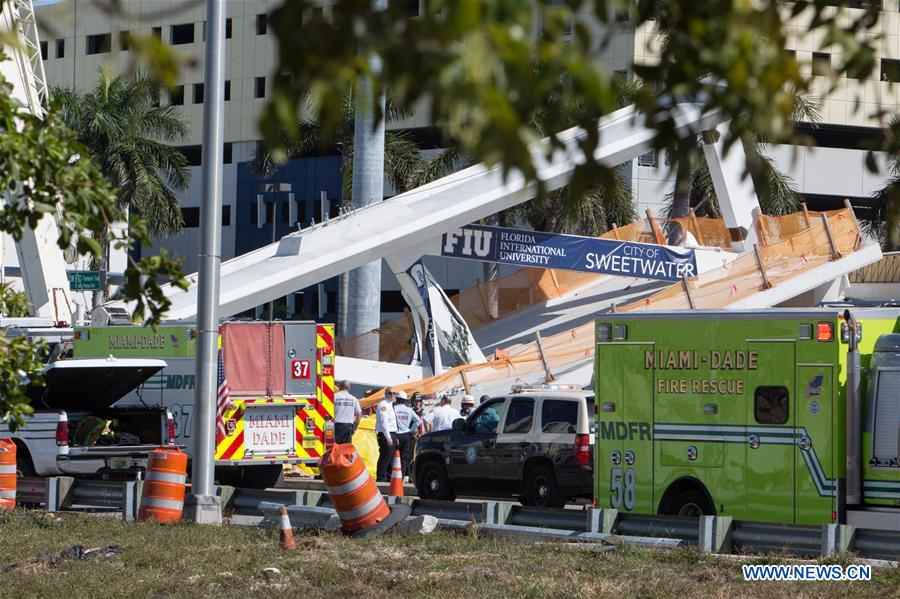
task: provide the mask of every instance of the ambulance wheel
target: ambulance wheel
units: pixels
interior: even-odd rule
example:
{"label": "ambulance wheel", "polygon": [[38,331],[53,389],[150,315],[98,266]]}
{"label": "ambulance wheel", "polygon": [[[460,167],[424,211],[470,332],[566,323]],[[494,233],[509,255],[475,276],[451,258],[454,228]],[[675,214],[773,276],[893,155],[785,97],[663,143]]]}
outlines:
{"label": "ambulance wheel", "polygon": [[699,517],[705,515],[714,515],[715,511],[704,494],[699,489],[688,489],[681,493],[673,502],[670,510],[672,515],[691,517]]}
{"label": "ambulance wheel", "polygon": [[442,463],[436,460],[425,463],[422,467],[416,479],[416,488],[421,499],[440,500],[455,500],[455,494],[446,471]]}
{"label": "ambulance wheel", "polygon": [[553,470],[546,466],[536,466],[528,472],[524,486],[523,503],[533,506],[542,507],[564,507],[565,499],[559,490]]}

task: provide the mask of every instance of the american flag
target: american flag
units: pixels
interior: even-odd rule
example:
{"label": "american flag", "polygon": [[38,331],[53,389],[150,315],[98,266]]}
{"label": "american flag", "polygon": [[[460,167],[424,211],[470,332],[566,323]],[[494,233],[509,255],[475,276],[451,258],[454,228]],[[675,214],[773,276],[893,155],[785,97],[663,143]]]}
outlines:
{"label": "american flag", "polygon": [[224,416],[226,408],[230,402],[230,390],[225,375],[222,349],[219,348],[217,356],[217,386],[216,407],[217,444],[226,437],[226,432],[224,420]]}

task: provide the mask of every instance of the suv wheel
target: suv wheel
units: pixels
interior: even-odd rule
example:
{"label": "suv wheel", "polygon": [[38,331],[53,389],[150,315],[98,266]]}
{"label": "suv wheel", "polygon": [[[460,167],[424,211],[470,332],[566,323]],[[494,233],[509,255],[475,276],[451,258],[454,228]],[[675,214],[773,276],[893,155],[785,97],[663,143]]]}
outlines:
{"label": "suv wheel", "polygon": [[565,502],[558,487],[554,473],[552,469],[546,466],[537,466],[528,473],[526,478],[524,488],[523,503],[533,506],[544,507],[563,507]]}
{"label": "suv wheel", "polygon": [[449,478],[443,465],[437,461],[431,461],[424,464],[416,479],[416,488],[421,499],[440,500],[455,500],[455,494],[452,488]]}

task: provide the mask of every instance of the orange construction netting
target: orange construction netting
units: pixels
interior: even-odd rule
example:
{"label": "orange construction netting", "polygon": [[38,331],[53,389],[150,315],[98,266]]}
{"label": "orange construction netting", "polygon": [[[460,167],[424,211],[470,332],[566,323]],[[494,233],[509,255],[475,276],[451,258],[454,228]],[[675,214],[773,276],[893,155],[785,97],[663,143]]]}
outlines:
{"label": "orange construction netting", "polygon": [[[762,217],[760,225],[767,233],[758,249],[684,283],[676,283],[647,298],[619,307],[615,311],[723,308],[771,285],[776,285],[804,271],[827,263],[831,260],[854,252],[863,238],[852,210],[844,209],[822,213],[805,212],[779,217]],[[428,396],[476,388],[482,383],[501,380],[515,380],[526,375],[560,372],[591,357],[594,351],[594,323],[590,322],[567,331],[527,343],[521,343],[496,352],[494,358],[485,363],[460,365],[440,374],[421,381],[395,387],[409,392],[418,391]],[[574,288],[602,275],[545,270],[537,279],[533,299],[552,290],[559,296],[562,289]],[[697,228],[688,220],[710,221],[714,219],[679,219],[678,224],[688,228],[696,238],[695,229],[719,242],[720,247],[730,247],[730,236],[727,229],[706,222]],[[633,235],[655,234],[649,226],[642,228],[633,224],[616,230],[620,235],[625,228]],[[366,407],[374,405],[384,394],[380,390],[360,402]],[[510,277],[534,277],[535,273],[523,274],[519,271]],[[661,230],[673,221],[658,220]],[[521,284],[530,279],[514,279]],[[471,294],[471,289],[460,296]]]}

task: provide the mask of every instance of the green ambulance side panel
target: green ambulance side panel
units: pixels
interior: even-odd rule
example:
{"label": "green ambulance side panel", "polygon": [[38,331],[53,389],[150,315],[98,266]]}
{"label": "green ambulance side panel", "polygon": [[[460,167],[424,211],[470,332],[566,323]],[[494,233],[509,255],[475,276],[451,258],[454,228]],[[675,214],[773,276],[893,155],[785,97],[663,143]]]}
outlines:
{"label": "green ambulance side panel", "polygon": [[[628,367],[631,363],[643,361],[644,352],[653,350],[652,344],[605,344],[598,347],[597,363],[602,371],[602,401],[595,403],[598,415],[597,439],[595,443],[595,473],[603,473],[595,478],[595,486],[601,478],[607,482],[597,488],[596,496],[600,507],[612,507],[623,511],[654,512],[653,444],[651,425],[653,417],[653,377]],[[632,398],[642,398],[638,402]]]}
{"label": "green ambulance side panel", "polygon": [[104,358],[111,355],[120,358],[163,358],[194,357],[196,352],[196,342],[192,327],[168,325],[155,328],[122,326],[102,327],[79,327],[75,329],[76,337],[73,342],[75,356],[79,358]]}
{"label": "green ambulance side panel", "polygon": [[[598,421],[595,492],[600,507],[608,507],[617,483],[611,474],[610,453],[626,446],[609,426],[621,420],[619,403],[627,406],[621,414],[646,414],[651,420],[653,440],[640,448],[653,447],[653,474],[637,471],[635,512],[656,513],[672,484],[690,478],[707,488],[717,512],[743,519],[786,522],[831,523],[834,500],[830,485],[835,480],[836,450],[830,441],[834,424],[835,399],[832,370],[841,347],[838,341],[797,340],[799,324],[815,326],[817,318],[806,317],[696,313],[683,315],[611,315],[596,322],[628,327],[625,339],[597,343],[595,380]],[[800,443],[804,430],[819,458],[810,461]],[[625,350],[626,344],[654,344],[650,357],[643,351]],[[811,378],[817,404],[812,413],[806,392]],[[837,310],[826,317],[839,335]],[[617,412],[603,412],[604,402],[616,402]],[[751,449],[751,435],[758,444]],[[636,463],[647,457],[639,453]],[[653,393],[645,391],[649,381]]]}

